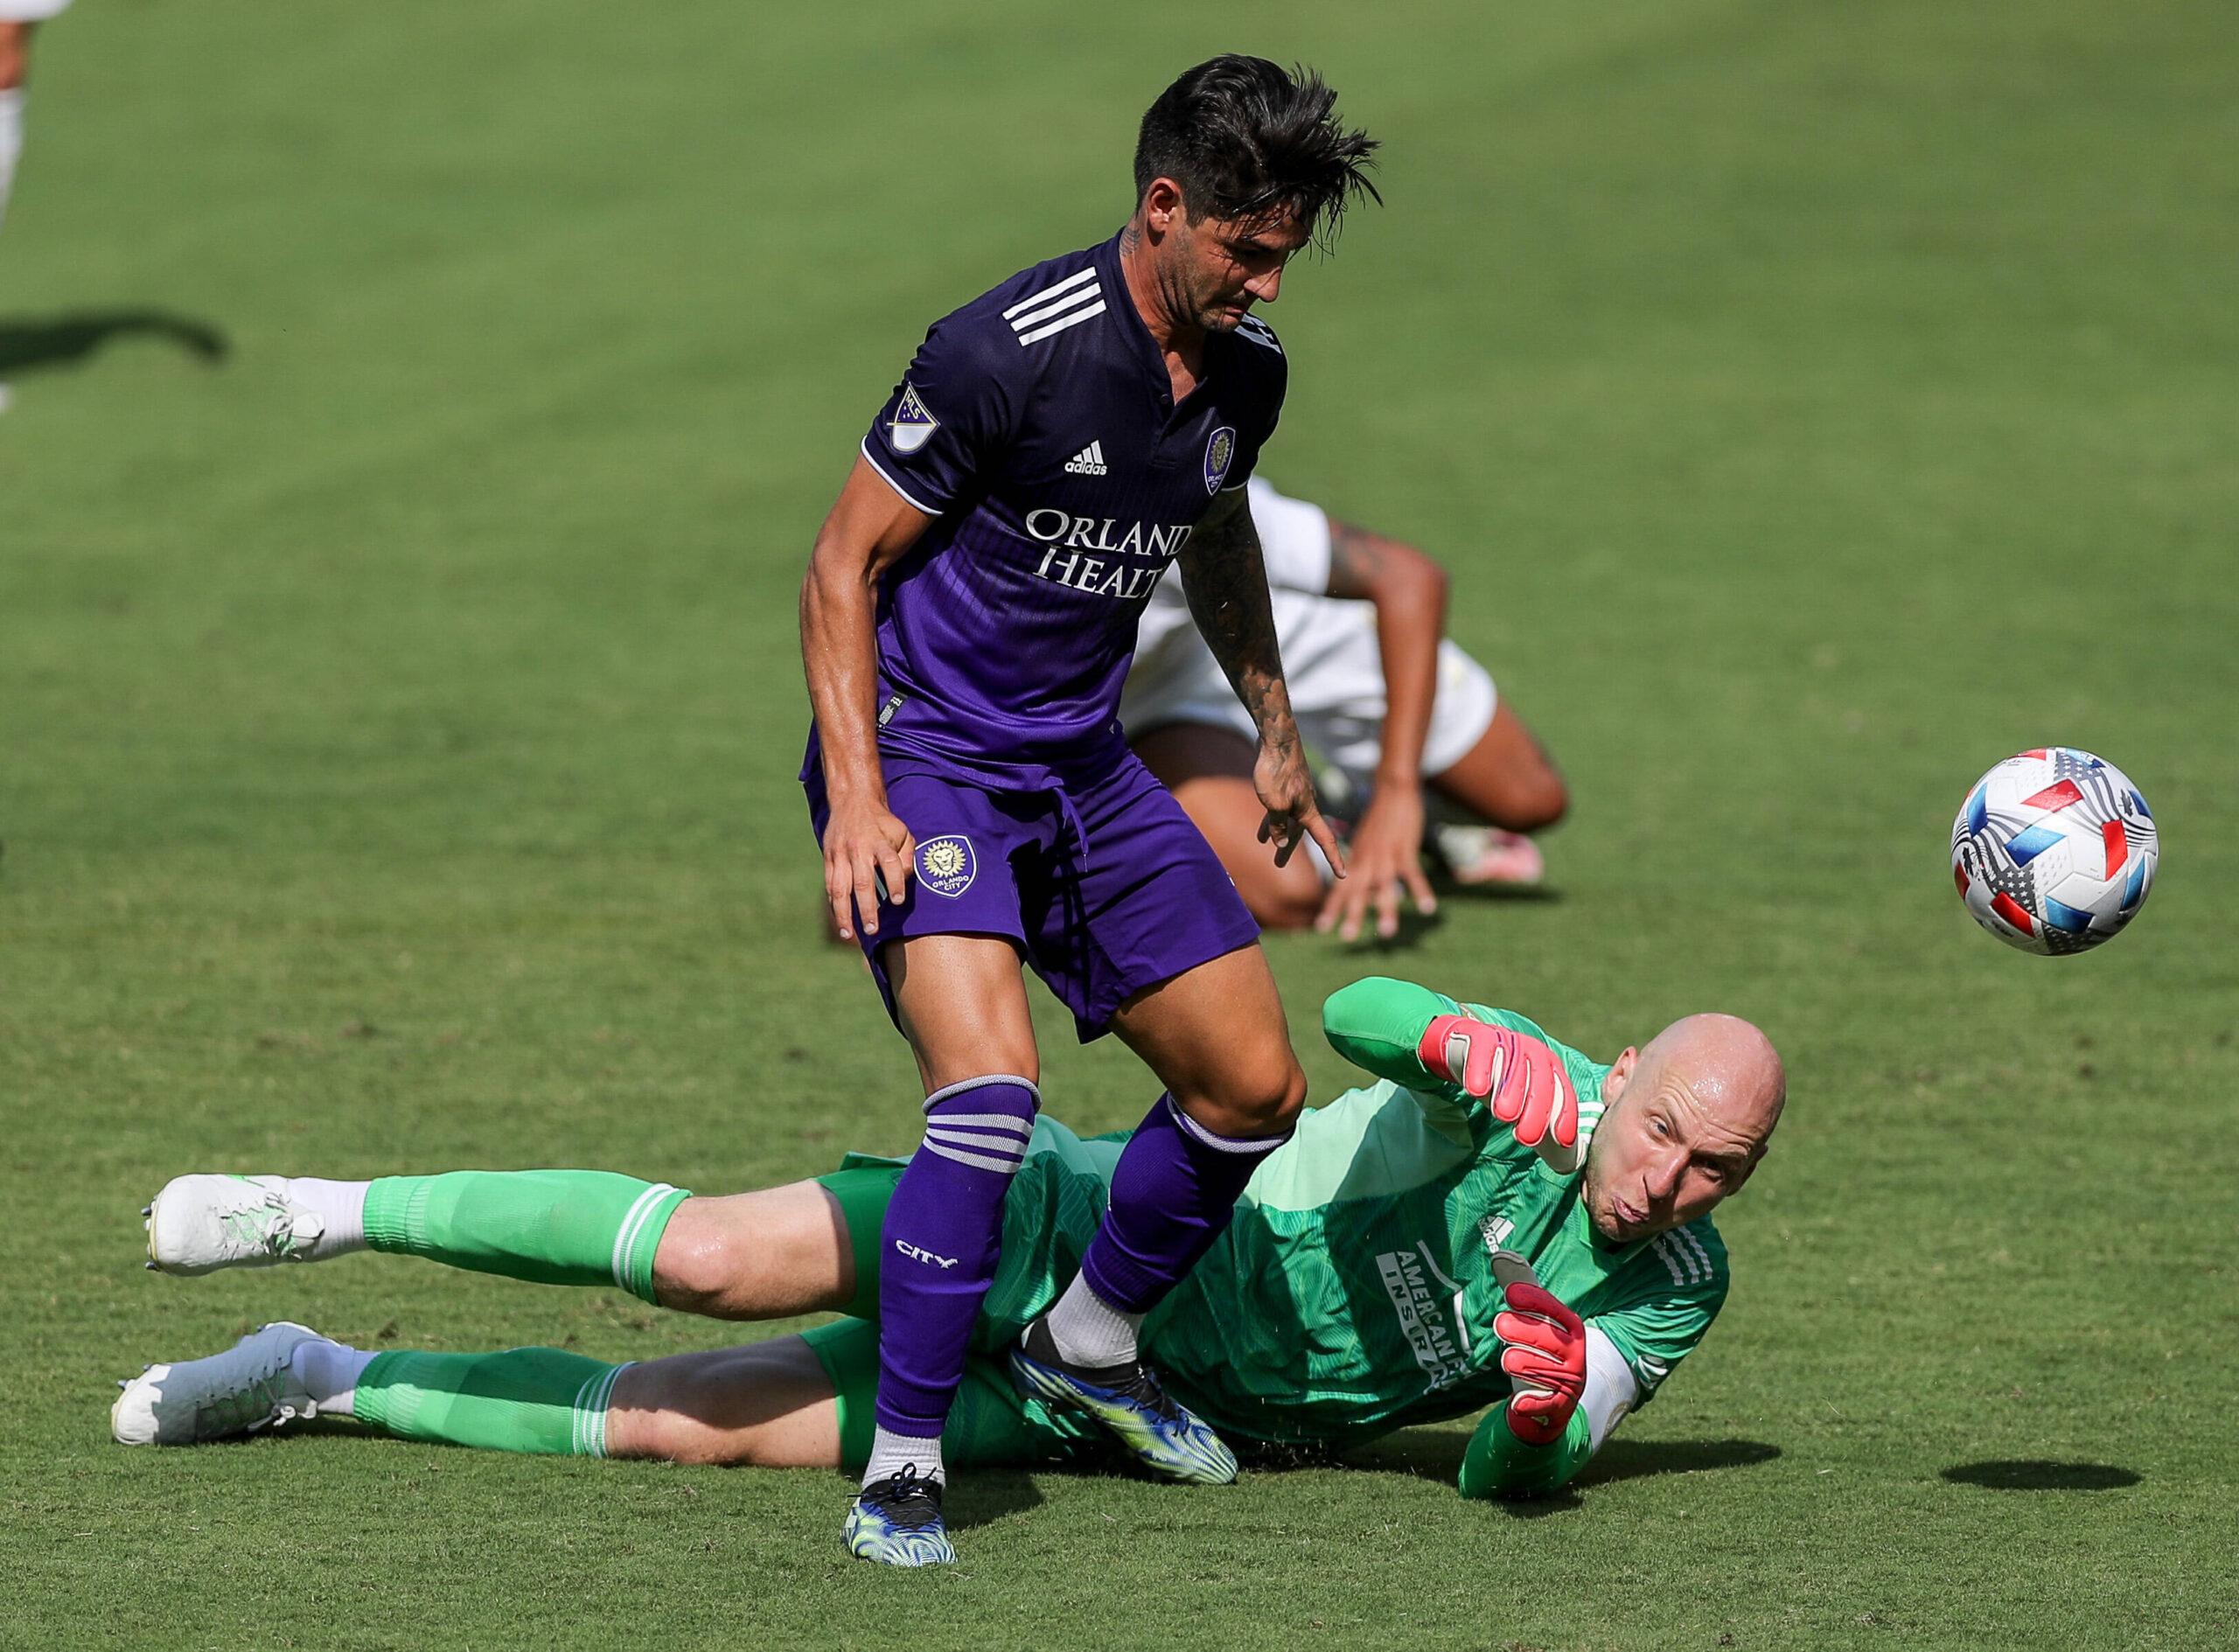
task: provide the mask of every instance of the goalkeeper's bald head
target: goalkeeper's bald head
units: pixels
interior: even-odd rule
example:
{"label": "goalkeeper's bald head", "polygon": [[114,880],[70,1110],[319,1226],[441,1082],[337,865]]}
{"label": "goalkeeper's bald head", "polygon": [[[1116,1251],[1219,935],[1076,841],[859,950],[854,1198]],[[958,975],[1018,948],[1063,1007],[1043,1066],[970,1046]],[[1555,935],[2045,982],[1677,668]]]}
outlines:
{"label": "goalkeeper's bald head", "polygon": [[1583,1194],[1589,1216],[1603,1238],[1626,1244],[1697,1219],[1741,1187],[1763,1157],[1785,1102],[1785,1070],[1769,1039],[1752,1023],[1730,1015],[1704,1013],[1677,1021],[1639,1049],[1628,1049],[1613,1065],[1602,1089],[1606,1107],[1589,1147]]}

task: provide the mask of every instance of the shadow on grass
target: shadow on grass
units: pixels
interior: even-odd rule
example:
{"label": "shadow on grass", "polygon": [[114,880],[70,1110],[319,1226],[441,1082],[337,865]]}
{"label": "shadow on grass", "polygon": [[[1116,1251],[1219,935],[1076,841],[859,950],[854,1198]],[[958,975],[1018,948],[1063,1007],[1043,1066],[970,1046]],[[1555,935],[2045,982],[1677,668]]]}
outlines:
{"label": "shadow on grass", "polygon": [[21,317],[0,317],[0,378],[24,372],[80,365],[119,338],[148,337],[167,342],[213,366],[223,360],[231,349],[226,335],[215,326],[157,309],[146,308],[72,313],[44,318]]}
{"label": "shadow on grass", "polygon": [[2142,1476],[2135,1471],[2116,1466],[2087,1462],[2066,1462],[2042,1460],[1990,1460],[1952,1467],[1941,1471],[1946,1481],[1998,1490],[2094,1491],[2125,1488],[2138,1484]]}
{"label": "shadow on grass", "polygon": [[1775,1444],[1748,1439],[1644,1441],[1612,1439],[1572,1483],[1580,1487],[1676,1474],[1686,1474],[1750,1466],[1775,1460],[1782,1454]]}
{"label": "shadow on grass", "polygon": [[[1782,1449],[1769,1443],[1747,1439],[1642,1441],[1612,1439],[1570,1485],[1551,1497],[1504,1502],[1501,1506],[1519,1518],[1535,1518],[1580,1506],[1580,1489],[1628,1480],[1747,1467],[1779,1458]],[[1469,1434],[1453,1428],[1426,1427],[1403,1430],[1343,1453],[1338,1460],[1343,1466],[1361,1470],[1399,1473],[1451,1481],[1457,1477],[1468,1443]]]}
{"label": "shadow on grass", "polygon": [[967,1530],[988,1525],[1010,1516],[1038,1507],[1043,1501],[1029,1472],[981,1469],[952,1477],[943,1501],[943,1515],[950,1530]]}
{"label": "shadow on grass", "polygon": [[1551,904],[1559,903],[1564,897],[1559,889],[1545,884],[1524,886],[1505,884],[1461,884],[1446,876],[1433,875],[1433,886],[1441,903],[1449,900],[1492,903]]}
{"label": "shadow on grass", "polygon": [[1404,906],[1399,912],[1398,931],[1387,939],[1375,934],[1376,914],[1372,905],[1364,917],[1362,934],[1352,942],[1344,944],[1349,955],[1379,955],[1413,950],[1445,921],[1441,914],[1423,915],[1410,906]]}
{"label": "shadow on grass", "polygon": [[1378,956],[1415,950],[1426,938],[1443,924],[1447,903],[1458,901],[1489,903],[1551,904],[1562,901],[1560,890],[1545,886],[1462,885],[1434,869],[1430,877],[1441,910],[1426,917],[1409,904],[1401,908],[1398,933],[1387,939],[1374,934],[1374,908],[1370,909],[1361,937],[1345,945],[1349,956]]}
{"label": "shadow on grass", "polygon": [[[989,1525],[1011,1516],[1039,1507],[1044,1500],[1034,1482],[1033,1474],[1024,1470],[976,1469],[954,1475],[944,1500],[944,1515],[951,1530],[967,1530]],[[287,1438],[379,1440],[386,1437],[353,1418],[323,1416],[289,1426]],[[219,1449],[251,1447],[276,1438],[270,1434],[213,1442]],[[479,1451],[479,1447],[438,1440],[415,1441],[440,1450]],[[853,1476],[842,1475],[851,1484]]]}

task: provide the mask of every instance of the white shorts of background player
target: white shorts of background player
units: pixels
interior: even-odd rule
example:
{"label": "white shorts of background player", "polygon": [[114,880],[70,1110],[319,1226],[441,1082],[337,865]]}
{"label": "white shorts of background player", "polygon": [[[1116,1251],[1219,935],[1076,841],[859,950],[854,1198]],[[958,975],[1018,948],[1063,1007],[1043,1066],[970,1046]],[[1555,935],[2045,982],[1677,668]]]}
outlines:
{"label": "white shorts of background player", "polygon": [[[1288,692],[1301,736],[1345,781],[1350,797],[1325,798],[1327,805],[1356,817],[1365,801],[1380,753],[1386,691],[1372,603],[1329,597],[1330,532],[1327,514],[1310,503],[1289,498],[1255,477],[1250,484],[1250,505],[1261,540]],[[1189,615],[1177,575],[1170,571],[1154,591],[1139,631],[1138,650],[1123,693],[1120,720],[1131,739],[1160,726],[1187,722],[1226,728],[1257,744],[1257,730]],[[1453,766],[1474,748],[1490,726],[1499,701],[1490,673],[1450,638],[1440,643],[1438,680],[1420,770],[1430,777]]]}

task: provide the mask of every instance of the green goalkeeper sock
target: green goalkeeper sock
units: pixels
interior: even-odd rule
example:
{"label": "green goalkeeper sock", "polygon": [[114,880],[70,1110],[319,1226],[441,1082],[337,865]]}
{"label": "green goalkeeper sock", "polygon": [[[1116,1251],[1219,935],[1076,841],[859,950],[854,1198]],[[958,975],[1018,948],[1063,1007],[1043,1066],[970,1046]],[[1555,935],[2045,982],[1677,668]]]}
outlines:
{"label": "green goalkeeper sock", "polygon": [[615,1365],[550,1348],[521,1348],[503,1352],[476,1354],[389,1352],[377,1356],[357,1378],[353,1406],[356,1418],[394,1436],[514,1453],[604,1457],[605,1419],[615,1381],[629,1365]]}
{"label": "green goalkeeper sock", "polygon": [[657,1306],[652,1278],[655,1253],[668,1221],[688,1192],[614,1174],[577,1170],[535,1170],[514,1172],[466,1172],[376,1179],[366,1191],[364,1216],[366,1239],[373,1249],[422,1256],[452,1266],[537,1282],[568,1285],[616,1285]]}

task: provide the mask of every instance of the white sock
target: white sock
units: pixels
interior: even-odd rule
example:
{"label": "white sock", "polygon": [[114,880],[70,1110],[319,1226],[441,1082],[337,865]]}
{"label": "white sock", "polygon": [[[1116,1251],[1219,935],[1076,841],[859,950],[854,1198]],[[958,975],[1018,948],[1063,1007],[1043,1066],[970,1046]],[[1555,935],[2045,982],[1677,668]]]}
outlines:
{"label": "white sock", "polygon": [[1121,1312],[1107,1304],[1089,1286],[1084,1276],[1078,1274],[1048,1315],[1048,1327],[1060,1358],[1071,1365],[1095,1369],[1131,1363],[1139,1357],[1138,1333],[1145,1315]]}
{"label": "white sock", "polygon": [[291,1355],[290,1366],[297,1380],[302,1382],[322,1413],[354,1416],[354,1391],[361,1374],[377,1356],[322,1339],[301,1342]]}
{"label": "white sock", "polygon": [[875,1427],[871,1453],[864,1473],[862,1484],[867,1487],[876,1481],[892,1477],[910,1467],[917,1475],[945,1486],[945,1475],[941,1441],[938,1436],[927,1439],[895,1434],[882,1425]]}
{"label": "white sock", "polygon": [[314,1243],[307,1260],[319,1261],[366,1248],[364,1227],[364,1208],[370,1182],[334,1181],[305,1177],[288,1179],[286,1197],[315,1211],[324,1224],[323,1233]]}
{"label": "white sock", "polygon": [[23,115],[24,95],[21,87],[0,90],[0,219],[3,219],[23,141]]}

